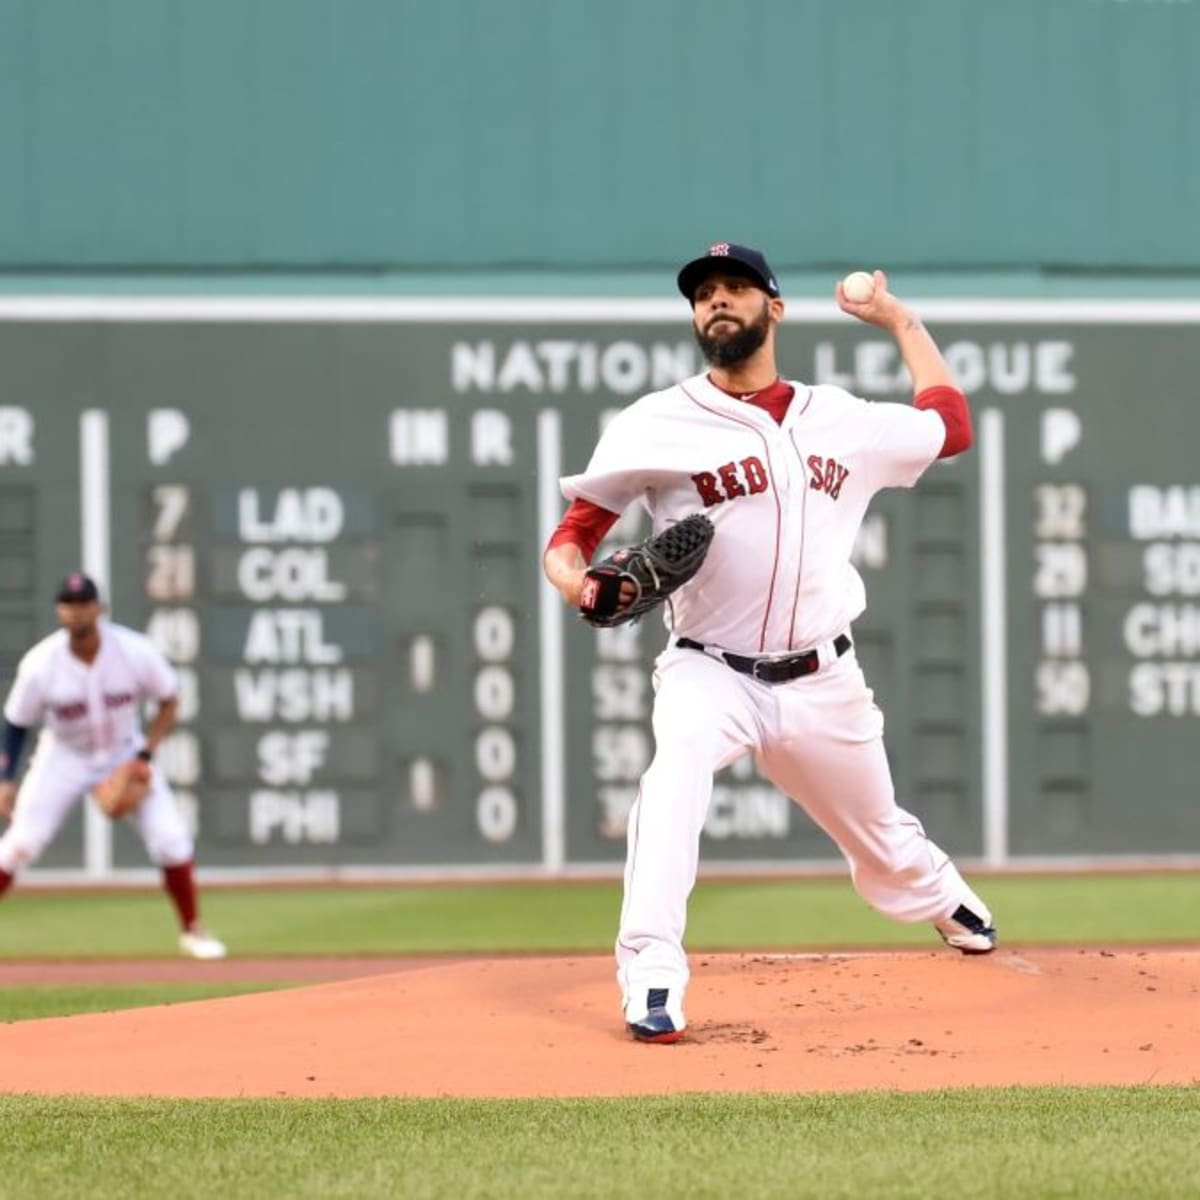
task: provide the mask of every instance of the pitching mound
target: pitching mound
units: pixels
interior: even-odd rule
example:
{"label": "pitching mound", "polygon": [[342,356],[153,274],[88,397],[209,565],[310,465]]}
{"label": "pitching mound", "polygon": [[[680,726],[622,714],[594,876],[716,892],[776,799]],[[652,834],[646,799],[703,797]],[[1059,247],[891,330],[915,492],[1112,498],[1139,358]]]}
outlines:
{"label": "pitching mound", "polygon": [[810,1092],[861,1089],[923,1089],[975,1085],[1194,1083],[1200,1079],[1200,950],[1104,951],[1088,950],[1003,951],[982,960],[936,953],[694,956],[688,1039],[672,1047],[633,1044],[620,1024],[611,961],[606,958],[548,958],[439,963],[399,972],[279,992],[121,1012],[19,1023],[0,1027],[4,1091],[195,1097],[520,1096],[624,1095],[685,1092]]}

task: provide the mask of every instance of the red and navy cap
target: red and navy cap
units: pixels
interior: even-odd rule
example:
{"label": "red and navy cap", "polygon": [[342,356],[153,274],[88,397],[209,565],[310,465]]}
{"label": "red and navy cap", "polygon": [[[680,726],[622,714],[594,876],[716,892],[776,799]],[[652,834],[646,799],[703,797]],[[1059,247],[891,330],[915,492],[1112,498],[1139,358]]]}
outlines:
{"label": "red and navy cap", "polygon": [[57,590],[56,597],[56,603],[84,603],[99,600],[99,591],[95,582],[88,576],[79,572],[73,572],[64,579]]}
{"label": "red and navy cap", "polygon": [[719,242],[710,246],[707,253],[685,264],[679,272],[677,279],[679,290],[692,303],[697,286],[708,276],[719,271],[749,278],[770,296],[779,297],[781,293],[775,277],[764,257],[759,251],[733,243]]}

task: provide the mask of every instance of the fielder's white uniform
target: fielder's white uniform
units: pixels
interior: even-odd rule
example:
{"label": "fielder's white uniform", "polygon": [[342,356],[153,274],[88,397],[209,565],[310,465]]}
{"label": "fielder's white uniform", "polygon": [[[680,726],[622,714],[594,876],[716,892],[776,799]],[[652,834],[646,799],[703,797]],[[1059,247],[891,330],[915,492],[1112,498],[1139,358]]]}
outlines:
{"label": "fielder's white uniform", "polygon": [[[666,618],[673,635],[655,664],[653,725],[657,747],[630,815],[624,898],[617,943],[618,973],[629,1019],[640,1019],[648,988],[669,988],[671,1019],[683,1029],[682,996],[690,975],[682,943],[687,901],[697,874],[699,838],[710,803],[714,772],[752,752],[763,775],[800,805],[834,840],[848,860],[858,893],[881,913],[903,921],[941,920],[964,904],[991,923],[989,911],[915,817],[896,805],[882,738],[883,719],[851,649],[839,657],[833,643],[865,609],[865,587],[849,556],[871,497],[885,487],[911,487],[941,451],[947,430],[938,413],[901,404],[867,402],[835,387],[798,384],[781,425],[762,409],[730,396],[699,375],[636,401],[609,422],[584,473],[562,479],[562,493],[618,513],[637,499],[650,511],[655,533],[692,512],[705,511],[715,524],[715,537],[699,574],[672,597]],[[821,670],[785,683],[770,684],[734,671],[717,656],[723,650],[746,656],[786,655],[813,649],[820,653]],[[705,652],[677,647],[676,636],[704,644]]]}
{"label": "fielder's white uniform", "polygon": [[[14,726],[43,726],[34,754],[20,788],[11,823],[0,839],[0,868],[12,875],[37,859],[54,837],[78,800],[120,763],[132,759],[145,744],[138,711],[145,700],[168,701],[176,697],[179,685],[175,671],[147,636],[109,621],[99,622],[100,648],[94,661],[86,664],[71,652],[67,630],[56,631],[31,648],[22,659],[4,709],[4,716]],[[152,863],[167,867],[191,861],[194,850],[193,840],[162,771],[153,767],[150,793],[129,818],[142,838]]]}

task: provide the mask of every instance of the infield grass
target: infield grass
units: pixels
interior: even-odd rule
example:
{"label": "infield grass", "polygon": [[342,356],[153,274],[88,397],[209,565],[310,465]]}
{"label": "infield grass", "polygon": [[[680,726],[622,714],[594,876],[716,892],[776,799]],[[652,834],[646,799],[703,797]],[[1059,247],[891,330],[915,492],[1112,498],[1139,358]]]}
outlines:
{"label": "infield grass", "polygon": [[[210,999],[269,990],[282,985],[260,984],[139,984],[125,985],[0,987],[0,1023],[73,1015],[83,1013],[103,1012]],[[0,1067],[0,1082],[4,1074]]]}
{"label": "infield grass", "polygon": [[[202,895],[205,918],[237,955],[327,955],[445,953],[611,952],[621,892],[616,882],[242,889],[211,888]],[[975,881],[994,912],[1003,944],[1200,942],[1200,874],[1173,873],[1027,877],[998,876]],[[730,882],[701,879],[691,899],[687,946],[693,951],[938,945],[928,925],[899,925],[868,909],[845,878]],[[14,889],[0,905],[0,958],[167,956],[174,954],[175,932],[166,900],[150,885],[143,890],[92,893]]]}
{"label": "infield grass", "polygon": [[[39,1200],[86,1194],[90,1200],[127,1200],[131,1197],[321,1200],[405,1197],[504,1200],[738,1198],[953,1200],[1038,1200],[1043,1197],[1120,1200],[1194,1196],[1200,1193],[1200,1165],[1195,1134],[1200,1118],[1200,1091],[1182,1088],[1106,1089],[1013,1089],[780,1097],[687,1096],[610,1101],[157,1101],[0,1097],[4,1166],[0,1195]],[[63,1190],[74,1179],[81,1190]]]}

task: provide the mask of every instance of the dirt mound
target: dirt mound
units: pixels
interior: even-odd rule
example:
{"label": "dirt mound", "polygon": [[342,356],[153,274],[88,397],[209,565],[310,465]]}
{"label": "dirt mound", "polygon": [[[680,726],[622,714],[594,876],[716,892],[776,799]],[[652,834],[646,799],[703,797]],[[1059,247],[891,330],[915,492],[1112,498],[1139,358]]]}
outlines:
{"label": "dirt mound", "polygon": [[26,1022],[0,1027],[3,1088],[9,1092],[185,1096],[569,1096],[707,1092],[815,1092],[873,1088],[910,1090],[975,1085],[1193,1083],[1200,1079],[1200,950],[1031,950],[971,960],[942,951],[925,954],[696,955],[687,1003],[690,1036],[675,1046],[639,1046],[623,1032],[609,958],[551,958],[429,962],[408,970],[278,992],[120,1012]]}

